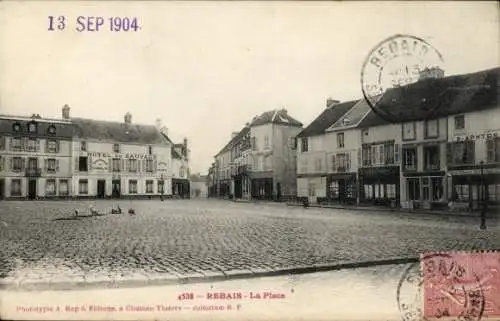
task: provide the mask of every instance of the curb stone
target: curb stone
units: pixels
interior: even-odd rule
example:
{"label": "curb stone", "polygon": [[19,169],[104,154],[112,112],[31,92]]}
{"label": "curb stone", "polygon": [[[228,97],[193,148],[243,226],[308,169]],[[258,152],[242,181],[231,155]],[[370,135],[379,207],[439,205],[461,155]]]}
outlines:
{"label": "curb stone", "polygon": [[247,270],[236,270],[224,271],[224,275],[220,274],[215,274],[210,276],[206,276],[200,273],[182,275],[177,278],[171,278],[172,274],[169,274],[170,278],[159,278],[139,280],[102,280],[91,282],[73,281],[53,282],[49,283],[45,282],[29,282],[29,286],[21,281],[5,282],[3,279],[0,283],[0,290],[19,291],[39,291],[43,290],[54,291],[84,290],[89,289],[116,288],[129,288],[149,286],[177,285],[182,284],[207,283],[241,279],[246,279],[276,276],[282,276],[292,274],[301,274],[332,271],[348,269],[362,268],[383,265],[395,265],[413,263],[418,262],[419,257],[404,257],[379,260],[359,262],[348,262],[332,264],[317,264],[309,266],[301,266],[275,270],[257,269],[255,271]]}

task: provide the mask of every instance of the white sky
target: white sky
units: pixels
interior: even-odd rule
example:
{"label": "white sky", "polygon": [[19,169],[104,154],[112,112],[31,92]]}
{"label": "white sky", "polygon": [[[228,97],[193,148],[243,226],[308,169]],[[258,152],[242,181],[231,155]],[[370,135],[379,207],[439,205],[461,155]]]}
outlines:
{"label": "white sky", "polygon": [[[192,155],[192,171],[205,173],[215,154],[228,142],[232,131],[238,130],[254,116],[264,111],[286,107],[291,115],[307,125],[322,111],[328,96],[342,101],[361,97],[360,74],[362,64],[371,49],[382,40],[395,34],[409,34],[423,38],[441,52],[445,61],[445,71],[447,75],[478,71],[499,66],[499,9],[495,2],[411,2],[406,3],[358,2],[288,2],[257,3],[249,2],[75,2],[4,2],[0,7],[0,113],[24,115],[38,113],[45,117],[60,117],[62,105],[70,104],[72,116],[121,121],[127,111],[133,114],[132,122],[152,124],[160,117],[174,140],[180,142],[185,135],[189,138]],[[114,33],[104,30],[82,33],[75,31],[76,19],[79,15],[108,17],[117,16],[138,17],[142,28],[139,32]],[[65,15],[68,21],[67,30],[48,32],[48,15]]]}

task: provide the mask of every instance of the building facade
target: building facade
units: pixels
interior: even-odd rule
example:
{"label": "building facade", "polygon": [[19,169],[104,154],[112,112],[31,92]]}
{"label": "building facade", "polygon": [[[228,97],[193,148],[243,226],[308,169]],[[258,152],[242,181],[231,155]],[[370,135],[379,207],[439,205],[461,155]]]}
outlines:
{"label": "building facade", "polygon": [[38,114],[31,117],[0,116],[0,199],[32,199],[62,197],[66,197],[72,194],[72,171],[71,154],[73,126],[69,121],[65,120],[41,118]]}
{"label": "building facade", "polygon": [[288,114],[289,113],[284,109],[265,112],[255,117],[239,131],[232,134],[230,140],[215,157],[216,172],[216,179],[218,187],[218,196],[223,196],[247,199],[276,200],[296,196],[296,160],[295,137],[301,130],[302,124]]}
{"label": "building facade", "polygon": [[171,152],[172,162],[172,195],[175,197],[186,198],[190,198],[190,181],[189,156],[188,141],[186,137],[182,144],[174,144]]}
{"label": "building facade", "polygon": [[70,118],[75,130],[72,149],[73,177],[73,196],[82,197],[115,198],[126,197],[172,195],[172,172],[171,143],[152,125],[141,125],[132,123],[132,116],[127,112],[123,123],[77,118]]}

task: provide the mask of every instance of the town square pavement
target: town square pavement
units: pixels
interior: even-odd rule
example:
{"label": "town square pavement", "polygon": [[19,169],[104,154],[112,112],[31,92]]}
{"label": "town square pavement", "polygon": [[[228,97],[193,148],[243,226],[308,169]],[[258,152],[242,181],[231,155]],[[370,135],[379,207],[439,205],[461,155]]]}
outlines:
{"label": "town square pavement", "polygon": [[[9,201],[0,203],[0,285],[5,288],[35,288],[47,286],[51,288],[94,285],[121,286],[137,284],[160,284],[164,282],[197,282],[213,278],[248,277],[343,267],[356,267],[357,263],[368,264],[399,263],[417,258],[422,251],[485,250],[500,249],[500,225],[498,221],[489,221],[487,230],[479,230],[479,218],[390,213],[350,210],[289,207],[282,204],[264,204],[238,203],[219,200],[188,200],[158,200],[40,201]],[[88,215],[90,204],[106,215],[74,218],[73,213],[77,208],[81,215]],[[108,214],[116,204],[126,211],[134,207],[136,215],[122,214]]]}

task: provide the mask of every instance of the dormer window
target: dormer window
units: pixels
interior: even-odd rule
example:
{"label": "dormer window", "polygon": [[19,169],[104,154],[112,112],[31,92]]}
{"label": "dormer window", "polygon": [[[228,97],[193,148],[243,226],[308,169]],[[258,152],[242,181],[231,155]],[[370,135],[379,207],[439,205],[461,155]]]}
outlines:
{"label": "dormer window", "polygon": [[54,125],[50,125],[48,129],[48,133],[52,135],[54,135],[56,133],[56,129]]}
{"label": "dormer window", "polygon": [[14,123],[12,129],[13,127],[13,131],[16,132],[20,132],[21,130],[21,125],[18,123]]}
{"label": "dormer window", "polygon": [[28,131],[31,133],[36,133],[37,129],[37,124],[34,122],[32,122],[28,124]]}

